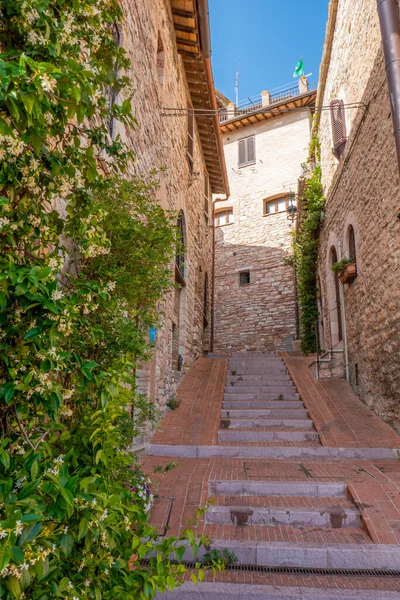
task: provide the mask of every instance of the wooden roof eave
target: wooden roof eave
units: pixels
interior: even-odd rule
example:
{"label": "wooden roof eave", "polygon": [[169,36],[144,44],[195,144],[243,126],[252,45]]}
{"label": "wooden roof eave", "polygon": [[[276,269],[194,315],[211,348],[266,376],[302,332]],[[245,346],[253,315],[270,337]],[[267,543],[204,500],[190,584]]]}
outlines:
{"label": "wooden roof eave", "polygon": [[250,121],[254,116],[259,121],[266,120],[283,114],[292,108],[296,108],[297,110],[309,108],[314,106],[317,92],[316,90],[312,90],[283,101],[271,104],[265,107],[259,108],[252,112],[245,113],[234,117],[220,123],[222,133],[231,132],[235,130],[240,129],[254,123]]}

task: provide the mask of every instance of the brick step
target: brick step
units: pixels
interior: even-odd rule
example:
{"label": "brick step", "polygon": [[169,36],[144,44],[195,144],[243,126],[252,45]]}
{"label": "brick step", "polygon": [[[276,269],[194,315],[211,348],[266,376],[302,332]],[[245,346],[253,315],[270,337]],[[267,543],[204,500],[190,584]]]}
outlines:
{"label": "brick step", "polygon": [[248,386],[244,387],[238,386],[229,386],[231,385],[225,387],[225,395],[230,394],[251,395],[256,396],[260,394],[265,394],[274,395],[275,399],[281,395],[285,396],[293,394],[298,395],[297,390],[294,385],[288,386]]}
{"label": "brick step", "polygon": [[277,441],[297,443],[298,442],[318,442],[319,438],[317,431],[304,430],[292,431],[293,430],[281,429],[271,430],[263,428],[256,429],[219,430],[218,435],[218,442],[251,442],[255,443],[260,442],[273,442]]}
{"label": "brick step", "polygon": [[312,510],[323,510],[329,508],[355,508],[354,502],[349,497],[341,496],[297,496],[275,495],[266,496],[258,495],[247,495],[239,496],[221,495],[210,497],[212,501],[212,506],[244,507],[261,508],[304,508]]}
{"label": "brick step", "polygon": [[[239,443],[239,447],[243,456],[250,457],[268,455],[263,453],[263,449],[268,450],[276,449],[276,454],[273,455],[278,456],[278,450],[285,452],[292,448],[296,448],[299,451],[311,448],[320,448],[321,446],[320,441],[306,441],[302,442],[294,441],[251,441],[249,442],[243,441]],[[218,442],[217,448],[224,449],[230,448],[235,449],[235,455],[237,455],[238,441],[233,441],[231,442]],[[218,454],[218,456],[222,456],[222,454]],[[245,454],[246,451],[250,454]]]}
{"label": "brick step", "polygon": [[343,498],[347,499],[347,487],[345,483],[339,482],[331,482],[325,483],[321,482],[273,481],[227,480],[210,480],[208,484],[208,494],[211,496],[262,496],[290,497],[327,498]]}
{"label": "brick step", "polygon": [[232,392],[224,394],[224,400],[228,401],[231,400],[294,400],[299,400],[300,397],[298,393],[290,392],[277,395],[273,393],[247,393],[249,394],[242,393],[238,390],[239,393]]}
{"label": "brick step", "polygon": [[257,374],[231,375],[227,374],[227,382],[234,381],[248,381],[273,382],[288,382],[292,383],[290,376],[286,373],[279,373],[274,375],[262,374]]}
{"label": "brick step", "polygon": [[260,525],[269,527],[284,526],[291,526],[297,528],[321,527],[330,529],[353,528],[360,528],[362,524],[361,515],[355,507],[328,507],[315,509],[304,507],[267,507],[245,506],[210,506],[206,516],[206,522],[216,524],[232,524],[238,527],[242,527],[254,525]]}
{"label": "brick step", "polygon": [[[291,600],[399,600],[400,596],[398,591],[391,591],[385,588],[385,579],[380,585],[381,590],[375,589],[375,585],[371,581],[371,589],[355,589],[323,588],[318,585],[314,587],[306,587],[303,583],[303,578],[296,584],[296,579],[294,575],[282,575],[279,580],[287,581],[287,586],[243,583],[233,583],[206,581],[196,586],[191,582],[187,582],[172,592],[166,592],[156,596],[156,600]],[[365,583],[361,576],[354,582],[358,586],[359,581]],[[232,572],[232,580],[236,580],[236,573]]]}
{"label": "brick step", "polygon": [[254,418],[252,419],[248,417],[246,418],[232,419],[232,417],[227,419],[221,419],[220,424],[220,429],[244,429],[251,428],[249,429],[258,428],[282,428],[313,429],[313,423],[311,419],[268,419]]}
{"label": "brick step", "polygon": [[279,418],[288,419],[302,419],[307,418],[308,414],[307,410],[303,408],[301,409],[289,409],[223,409],[221,412],[221,418],[225,419],[254,418],[252,419],[260,418],[281,419]]}
{"label": "brick step", "polygon": [[224,400],[222,406],[223,410],[238,409],[304,409],[304,406],[302,402],[297,400],[287,400],[283,401],[279,400],[239,400],[235,399],[233,400]]}

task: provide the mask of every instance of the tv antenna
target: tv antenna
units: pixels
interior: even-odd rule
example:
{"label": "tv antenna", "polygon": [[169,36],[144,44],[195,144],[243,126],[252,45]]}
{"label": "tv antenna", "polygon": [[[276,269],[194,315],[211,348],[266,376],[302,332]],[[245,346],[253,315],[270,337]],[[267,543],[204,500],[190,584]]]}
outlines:
{"label": "tv antenna", "polygon": [[236,106],[238,106],[239,98],[239,72],[240,62],[237,67],[236,74],[235,92]]}

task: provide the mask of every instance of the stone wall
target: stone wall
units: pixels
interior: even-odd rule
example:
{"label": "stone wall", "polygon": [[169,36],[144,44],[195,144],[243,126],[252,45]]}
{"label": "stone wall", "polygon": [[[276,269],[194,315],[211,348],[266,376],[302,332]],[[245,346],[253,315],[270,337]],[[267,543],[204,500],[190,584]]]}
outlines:
{"label": "stone wall", "polygon": [[[215,202],[216,212],[228,207],[233,207],[233,223],[216,228],[215,303],[214,348],[215,352],[250,350],[286,350],[288,341],[296,337],[294,278],[292,264],[287,264],[290,257],[292,223],[286,217],[286,211],[268,215],[264,215],[264,199],[297,191],[297,180],[301,173],[301,163],[307,159],[310,134],[310,113],[306,110],[287,113],[278,118],[269,119],[224,135],[224,150],[232,196],[225,202]],[[256,164],[238,168],[238,139],[255,134]],[[250,285],[239,286],[239,271],[250,269]]]}
{"label": "stone wall", "polygon": [[[173,330],[176,326],[179,337],[179,353],[183,359],[182,373],[203,353],[203,343],[209,344],[210,328],[203,332],[203,303],[204,283],[206,272],[210,282],[212,275],[212,235],[204,213],[204,181],[206,171],[196,126],[193,175],[191,175],[186,154],[187,144],[187,117],[161,117],[160,107],[187,107],[191,101],[182,60],[177,52],[175,36],[169,2],[165,0],[144,0],[140,2],[130,2],[123,0],[122,7],[125,19],[121,26],[121,42],[127,51],[133,65],[127,74],[131,80],[134,89],[133,110],[137,120],[137,127],[131,130],[123,128],[116,129],[131,146],[136,153],[135,174],[145,174],[154,169],[164,169],[160,176],[159,201],[165,209],[184,212],[186,229],[185,287],[181,289],[179,306],[175,300],[174,277],[174,265],[171,265],[171,291],[159,306],[162,323],[157,332],[157,341],[152,364],[146,364],[138,371],[139,389],[151,397],[153,401],[162,406],[175,394],[176,384],[181,375],[173,361]],[[164,72],[162,78],[157,70],[157,52],[161,42],[163,48]],[[210,285],[208,307],[211,302]]]}
{"label": "stone wall", "polygon": [[400,430],[400,223],[398,216],[400,205],[400,188],[387,84],[382,51],[379,24],[375,0],[340,0],[332,53],[323,105],[336,98],[343,99],[345,103],[362,102],[366,108],[346,110],[348,137],[343,155],[339,162],[332,154],[332,138],[329,112],[322,112],[320,128],[321,162],[326,202],[325,219],[321,230],[319,266],[326,346],[337,341],[335,320],[337,320],[333,289],[334,278],[330,268],[329,254],[332,247],[337,249],[340,241],[343,256],[348,256],[348,226],[352,225],[355,232],[357,268],[358,275],[352,284],[344,286],[344,299],[348,340],[351,384],[362,400],[370,406],[384,419]]}

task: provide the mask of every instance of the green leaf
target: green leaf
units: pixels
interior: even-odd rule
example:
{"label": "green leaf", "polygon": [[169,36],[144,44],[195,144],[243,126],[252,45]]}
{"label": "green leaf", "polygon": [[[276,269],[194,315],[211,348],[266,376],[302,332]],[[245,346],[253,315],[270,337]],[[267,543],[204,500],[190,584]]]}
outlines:
{"label": "green leaf", "polygon": [[60,487],[61,493],[68,506],[74,508],[74,499],[72,494],[70,490],[67,489],[62,487],[61,489]]}
{"label": "green leaf", "polygon": [[22,95],[21,98],[26,110],[29,113],[27,114],[32,114],[33,104],[34,106],[34,101],[32,97],[28,95]]}
{"label": "green leaf", "polygon": [[42,523],[38,522],[34,524],[25,528],[22,533],[19,539],[18,544],[19,546],[23,546],[23,545],[32,541],[33,541],[40,531],[41,529],[41,524]]}
{"label": "green leaf", "polygon": [[16,577],[9,577],[7,581],[7,586],[10,592],[13,597],[19,599],[21,595],[22,592],[21,587],[19,581]]}
{"label": "green leaf", "polygon": [[78,540],[82,539],[86,534],[88,530],[88,518],[86,517],[82,517],[79,524]]}
{"label": "green leaf", "polygon": [[2,547],[1,549],[0,547],[0,572],[7,566],[9,562],[11,557],[11,553],[10,549],[6,547]]}
{"label": "green leaf", "polygon": [[27,498],[32,495],[32,493],[36,490],[39,485],[41,481],[40,477],[24,486],[20,491],[18,495],[18,501],[25,500],[23,499]]}
{"label": "green leaf", "polygon": [[18,564],[22,564],[24,561],[24,554],[20,547],[14,546],[11,550],[11,555],[14,561]]}
{"label": "green leaf", "polygon": [[101,458],[103,451],[102,449],[101,449],[97,451],[95,459],[95,464],[98,464]]}
{"label": "green leaf", "polygon": [[69,534],[63,534],[60,541],[59,546],[61,550],[64,554],[66,556],[70,555],[72,551],[74,545],[74,541],[73,537]]}
{"label": "green leaf", "polygon": [[44,520],[47,518],[43,515],[34,513],[27,513],[29,514],[24,514],[22,517],[22,521],[25,523],[33,522],[37,522],[43,520]]}

